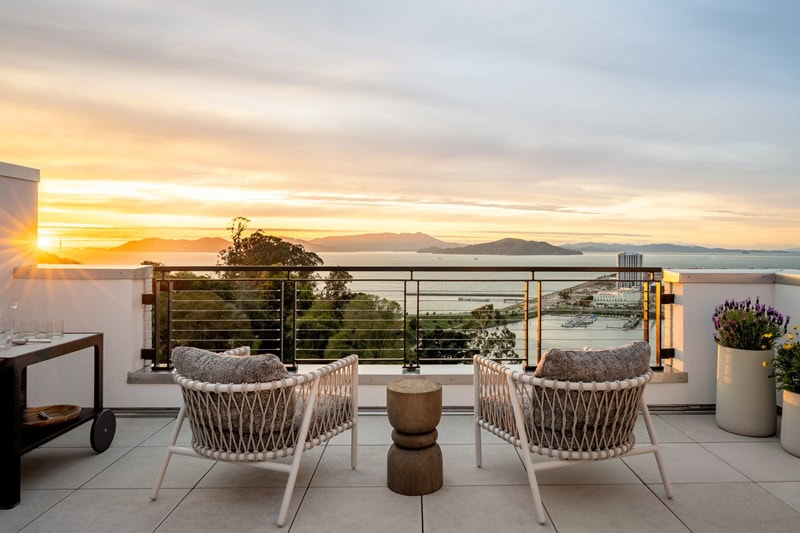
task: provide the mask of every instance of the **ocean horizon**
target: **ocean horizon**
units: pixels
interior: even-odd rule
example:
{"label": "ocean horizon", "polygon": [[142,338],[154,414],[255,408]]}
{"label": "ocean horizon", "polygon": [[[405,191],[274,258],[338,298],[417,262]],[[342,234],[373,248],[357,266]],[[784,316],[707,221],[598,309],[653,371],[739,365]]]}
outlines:
{"label": "ocean horizon", "polygon": [[[536,267],[616,267],[616,253],[588,252],[581,255],[541,255],[531,256],[435,254],[411,252],[318,252],[325,266],[412,266],[416,267],[435,266],[461,267],[488,266],[520,267],[525,269]],[[800,254],[770,253],[654,253],[643,253],[643,267],[681,268],[786,269],[800,269]],[[216,266],[218,253],[208,252],[148,252],[86,251],[76,250],[65,250],[61,255],[91,265],[140,265],[144,261],[153,261],[169,266]]]}

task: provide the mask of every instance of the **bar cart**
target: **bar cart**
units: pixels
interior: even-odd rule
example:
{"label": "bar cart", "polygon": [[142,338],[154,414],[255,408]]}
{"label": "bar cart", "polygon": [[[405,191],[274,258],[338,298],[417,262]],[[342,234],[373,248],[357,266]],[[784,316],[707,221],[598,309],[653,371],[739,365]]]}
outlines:
{"label": "bar cart", "polygon": [[[91,421],[90,443],[95,452],[102,453],[112,444],[116,428],[116,421],[113,411],[103,408],[102,394],[103,388],[103,333],[67,333],[62,337],[53,339],[48,343],[31,343],[13,346],[0,350],[0,431],[4,436],[0,441],[0,470],[3,474],[0,484],[0,509],[9,509],[20,503],[21,456],[39,447],[49,441],[86,422]],[[25,408],[25,369],[31,365],[77,352],[92,347],[94,354],[93,407],[82,407],[79,414],[73,419],[62,423],[36,427],[23,428],[22,413]]]}

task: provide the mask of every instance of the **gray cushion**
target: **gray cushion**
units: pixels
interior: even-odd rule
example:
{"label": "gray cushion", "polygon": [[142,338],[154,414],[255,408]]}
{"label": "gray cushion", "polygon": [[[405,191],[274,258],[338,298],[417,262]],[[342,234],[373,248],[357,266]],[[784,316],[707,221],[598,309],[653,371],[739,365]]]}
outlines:
{"label": "gray cushion", "polygon": [[201,381],[229,384],[267,382],[290,377],[289,373],[278,357],[272,354],[253,355],[249,356],[225,355],[187,346],[180,346],[173,349],[172,354],[172,361],[175,368],[178,373],[188,378]]}
{"label": "gray cushion", "polygon": [[[293,430],[295,414],[295,392],[293,388],[255,392],[225,393],[208,392],[198,393],[182,389],[193,434],[193,445],[229,451],[253,452],[286,447],[293,445]],[[271,354],[245,356],[239,355],[225,355],[191,347],[175,347],[172,353],[172,359],[176,372],[190,379],[213,383],[232,384],[269,382],[291,377],[279,358]],[[189,398],[196,394],[204,394],[206,399],[202,408],[198,408]]]}
{"label": "gray cushion", "polygon": [[577,351],[552,348],[545,353],[538,365],[534,375],[541,378],[568,381],[597,382],[622,380],[634,378],[646,373],[649,368],[651,352],[649,343],[642,341],[636,341],[625,345],[606,349],[592,349]]}

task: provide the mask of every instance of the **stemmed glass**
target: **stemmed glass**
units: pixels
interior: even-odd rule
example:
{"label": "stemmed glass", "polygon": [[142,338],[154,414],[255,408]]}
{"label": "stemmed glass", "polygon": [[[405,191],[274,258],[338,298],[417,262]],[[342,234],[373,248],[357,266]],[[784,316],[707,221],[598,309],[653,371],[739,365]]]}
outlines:
{"label": "stemmed glass", "polygon": [[10,345],[15,333],[16,316],[17,303],[14,303],[4,308],[0,309],[0,347],[6,347]]}

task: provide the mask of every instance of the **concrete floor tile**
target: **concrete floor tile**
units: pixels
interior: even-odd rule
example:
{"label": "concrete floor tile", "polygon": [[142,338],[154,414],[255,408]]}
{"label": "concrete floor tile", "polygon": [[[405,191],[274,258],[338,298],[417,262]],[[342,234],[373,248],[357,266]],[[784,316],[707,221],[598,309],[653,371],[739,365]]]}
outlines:
{"label": "concrete floor tile", "polygon": [[130,452],[132,448],[112,447],[99,454],[90,448],[50,448],[42,447],[31,452],[22,457],[21,462],[22,476],[21,483],[22,489],[75,489],[80,487],[126,454]]}
{"label": "concrete floor tile", "polygon": [[421,496],[404,496],[393,492],[386,487],[374,488],[361,487],[319,488],[308,488],[300,509],[290,529],[291,533],[317,533],[325,531],[338,531],[350,533],[409,533],[422,532]]}
{"label": "concrete floor tile", "polygon": [[[571,463],[563,467],[541,471],[536,473],[540,485],[587,484],[595,485],[612,484],[635,484],[640,482],[635,473],[621,460],[616,458],[582,463]],[[546,461],[553,461],[553,459],[538,457],[534,456],[534,462],[538,463]]]}
{"label": "concrete floor tile", "polygon": [[387,472],[386,459],[389,446],[358,446],[358,461],[356,470],[351,468],[350,453],[350,446],[327,446],[323,452],[322,457],[310,483],[310,487],[385,487],[387,483]]}
{"label": "concrete floor tile", "polygon": [[800,513],[800,482],[763,482],[758,484],[788,505]]}
{"label": "concrete floor tile", "polygon": [[[255,467],[249,464],[223,461],[217,461],[198,484],[199,488],[285,487],[288,480],[288,473],[279,472]],[[307,487],[317,467],[323,452],[324,447],[320,446],[305,452],[304,451],[295,487]],[[273,461],[285,464],[291,464],[293,457],[288,457]]]}
{"label": "concrete floor tile", "polygon": [[[88,482],[84,487],[95,489],[121,487],[147,489],[152,488],[164,455],[164,449],[156,447],[137,447],[104,470]],[[197,457],[190,457],[173,454],[171,459],[161,488],[193,488],[200,480],[214,465],[213,461]]]}
{"label": "concrete floor tile", "polygon": [[[384,415],[375,415],[369,414],[358,416],[358,445],[388,445],[392,444],[391,436],[392,428],[388,422],[388,418]],[[329,441],[329,445],[340,446],[350,446],[351,440],[351,431],[347,431],[335,437]]]}
{"label": "concrete floor tile", "polygon": [[[140,444],[142,446],[150,446],[163,447],[168,445],[174,428],[175,418],[168,420],[167,424]],[[181,427],[178,440],[176,445],[191,447],[191,429],[188,420],[185,420]]]}
{"label": "concrete floor tile", "polygon": [[164,490],[157,501],[150,501],[148,490],[125,489],[103,490],[93,490],[81,489],[72,493],[21,531],[28,533],[76,532],[85,533],[107,533],[112,531],[116,533],[154,531],[186,494],[187,490],[175,489]]}
{"label": "concrete floor tile", "polygon": [[14,509],[4,510],[0,510],[0,533],[13,533],[18,531],[44,513],[70,494],[73,490],[21,490],[21,502]]}
{"label": "concrete floor tile", "polygon": [[[530,489],[526,486],[446,486],[436,492],[422,497],[424,528],[425,533],[448,533],[456,531],[468,532],[473,531],[501,531],[505,533],[540,531],[554,531],[552,524],[540,525],[537,521]],[[477,508],[483,512],[474,512]]]}
{"label": "concrete floor tile", "polygon": [[[213,488],[201,489],[197,488],[185,497],[155,531],[161,533],[231,532],[240,531],[287,531],[286,527],[278,528],[276,524],[284,490],[276,488]],[[303,497],[303,489],[294,490],[286,524],[290,524]]]}
{"label": "concrete floor tile", "polygon": [[776,436],[763,438],[750,437],[739,435],[725,431],[717,426],[714,414],[664,414],[659,415],[662,419],[675,427],[688,436],[696,442],[755,442],[769,440],[778,440]]}
{"label": "concrete floor tile", "polygon": [[788,453],[783,449],[778,441],[769,441],[767,442],[726,443],[708,443],[702,444],[706,449],[754,481],[800,481],[800,459]]}
{"label": "concrete floor tile", "polygon": [[800,520],[798,512],[756,483],[694,483],[692,484],[679,484],[674,487],[675,495],[673,500],[662,499],[665,503],[691,531],[700,532],[752,533],[757,531],[782,532],[796,531]]}
{"label": "concrete floor tile", "polygon": [[510,443],[503,446],[488,445],[482,447],[482,467],[477,468],[475,458],[475,447],[471,445],[441,445],[443,458],[444,476],[444,485],[449,486],[474,485],[528,485],[527,476],[522,462],[515,448]]}
{"label": "concrete floor tile", "polygon": [[[699,444],[685,443],[665,443],[662,447],[666,470],[673,483],[728,482],[738,482],[747,481],[746,477]],[[661,479],[654,454],[644,454],[639,456],[627,457],[621,459],[646,483],[661,483]]]}
{"label": "concrete floor tile", "polygon": [[678,518],[644,485],[589,485],[541,486],[542,498],[547,512],[558,533],[580,532],[605,533],[621,533],[625,532],[638,533],[645,531],[649,533],[684,533],[688,531]]}
{"label": "concrete floor tile", "polygon": [[[661,416],[655,415],[651,415],[657,438],[660,443],[675,442],[694,442],[691,438],[673,425],[665,421]],[[650,443],[649,437],[643,417],[638,416],[634,432],[637,445],[641,444],[646,445]]]}

